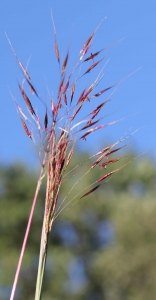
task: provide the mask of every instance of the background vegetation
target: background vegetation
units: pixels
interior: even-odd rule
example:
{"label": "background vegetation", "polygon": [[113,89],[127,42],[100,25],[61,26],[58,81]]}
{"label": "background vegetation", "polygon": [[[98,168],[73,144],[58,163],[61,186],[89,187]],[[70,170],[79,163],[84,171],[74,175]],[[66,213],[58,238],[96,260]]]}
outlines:
{"label": "background vegetation", "polygon": [[[155,300],[156,290],[156,204],[155,198],[156,192],[156,170],[154,164],[149,158],[142,156],[128,165],[118,173],[113,175],[111,179],[94,193],[85,198],[80,199],[75,205],[73,201],[68,208],[60,214],[56,220],[50,238],[46,271],[43,290],[43,300],[51,299],[60,300],[64,299],[87,300]],[[6,166],[1,164],[0,169],[0,234],[1,238],[0,257],[0,299],[4,300],[9,298],[11,288],[29,213],[37,180],[38,170],[28,170],[24,165],[18,164]],[[45,195],[45,186],[43,185],[37,205],[30,235],[22,267],[16,299],[25,300],[33,299],[35,287],[38,263],[39,247]],[[78,170],[63,184],[60,199],[67,195],[69,189],[78,178],[78,173],[83,171],[85,164],[82,164]],[[97,177],[99,169],[92,173],[77,186],[75,192],[76,193],[94,180],[93,176]],[[73,160],[74,166],[81,156],[82,161],[88,154],[78,152]],[[133,158],[134,154],[127,155]]]}

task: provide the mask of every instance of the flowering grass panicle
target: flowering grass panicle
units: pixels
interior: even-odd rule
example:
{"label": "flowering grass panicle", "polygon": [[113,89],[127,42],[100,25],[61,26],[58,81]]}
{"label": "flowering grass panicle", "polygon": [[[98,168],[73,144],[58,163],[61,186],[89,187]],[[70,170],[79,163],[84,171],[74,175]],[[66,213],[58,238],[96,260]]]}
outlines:
{"label": "flowering grass panicle", "polygon": [[[105,179],[109,177],[121,168],[117,168],[111,172],[106,172],[106,167],[119,161],[120,157],[110,158],[110,155],[120,150],[123,146],[117,148],[116,146],[126,138],[125,136],[112,145],[106,146],[93,155],[88,160],[90,165],[86,172],[75,183],[71,190],[73,190],[75,186],[80,180],[97,166],[101,167],[102,176],[92,183],[85,192],[81,191],[72,199],[64,205],[65,197],[61,205],[57,209],[57,204],[59,196],[59,192],[63,178],[69,174],[65,172],[69,167],[77,142],[81,140],[86,141],[87,137],[96,131],[104,128],[107,126],[115,124],[117,121],[109,123],[102,123],[104,117],[100,116],[102,110],[111,99],[111,95],[101,101],[98,99],[111,89],[116,89],[121,81],[113,85],[104,87],[102,90],[97,90],[99,84],[103,78],[103,71],[107,61],[104,64],[92,83],[87,86],[85,79],[95,68],[105,60],[106,56],[101,56],[106,48],[97,51],[92,54],[91,49],[95,34],[101,23],[96,28],[86,41],[80,50],[78,60],[70,72],[67,71],[70,57],[68,49],[63,61],[61,62],[55,27],[54,22],[52,17],[54,32],[54,46],[56,59],[59,67],[60,75],[56,99],[52,98],[49,92],[50,105],[46,105],[44,101],[38,92],[28,72],[19,59],[14,50],[8,37],[7,37],[15,57],[23,75],[22,83],[18,83],[19,90],[22,97],[30,114],[29,118],[12,95],[14,101],[23,127],[26,135],[30,138],[36,147],[39,139],[40,145],[38,153],[41,164],[41,172],[37,186],[25,236],[11,296],[13,300],[22,260],[33,214],[42,179],[46,173],[47,177],[47,183],[45,201],[45,208],[42,232],[38,273],[36,289],[35,299],[41,299],[42,284],[47,252],[48,236],[52,228],[53,222],[58,215],[71,201],[77,197],[82,198],[92,193],[98,189]],[[26,91],[27,84],[31,93],[40,100],[43,105],[44,117],[40,117],[33,107],[33,101]],[[84,81],[85,85],[83,89],[79,92],[78,83],[80,79]],[[90,103],[95,100],[94,108],[90,109]],[[34,128],[36,128],[36,136],[34,133]]]}

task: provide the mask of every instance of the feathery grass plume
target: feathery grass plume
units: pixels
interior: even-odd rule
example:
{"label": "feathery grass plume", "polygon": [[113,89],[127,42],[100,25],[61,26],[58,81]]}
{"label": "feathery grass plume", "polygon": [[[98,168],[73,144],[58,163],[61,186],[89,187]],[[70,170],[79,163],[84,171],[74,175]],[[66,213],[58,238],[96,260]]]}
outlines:
{"label": "feathery grass plume", "polygon": [[[66,208],[76,198],[80,199],[89,195],[97,190],[106,179],[121,169],[120,168],[107,172],[102,171],[110,164],[114,164],[121,159],[119,157],[108,159],[111,154],[120,150],[123,146],[116,148],[116,145],[124,141],[130,135],[124,136],[115,143],[100,150],[89,158],[90,165],[87,171],[80,178],[76,178],[76,182],[63,200],[59,207],[57,207],[60,189],[62,181],[66,179],[81,166],[81,163],[75,167],[72,171],[67,171],[73,155],[76,144],[80,139],[86,141],[87,138],[98,130],[114,124],[119,120],[109,123],[101,123],[104,117],[99,117],[101,111],[110,100],[113,93],[122,81],[100,90],[96,90],[104,75],[103,72],[104,68],[107,63],[103,66],[93,82],[87,86],[89,73],[94,72],[97,66],[105,60],[106,56],[101,58],[100,55],[106,48],[99,50],[94,53],[91,52],[87,58],[86,56],[90,49],[96,32],[102,22],[97,27],[83,45],[79,52],[79,57],[71,72],[67,73],[67,66],[69,62],[70,56],[69,50],[61,63],[59,47],[57,40],[53,16],[52,20],[54,31],[54,46],[56,59],[59,65],[60,79],[58,86],[57,96],[55,100],[49,96],[50,106],[45,104],[34,85],[30,76],[16,54],[8,37],[7,38],[19,66],[23,75],[22,84],[18,84],[21,95],[30,113],[28,117],[11,94],[15,104],[25,132],[27,136],[31,139],[37,149],[38,141],[38,137],[40,144],[38,153],[41,164],[41,171],[36,190],[23,244],[10,299],[14,299],[15,292],[27,240],[38,194],[43,178],[46,173],[47,179],[45,202],[45,207],[42,231],[41,240],[39,262],[38,273],[36,287],[35,300],[41,299],[42,287],[47,253],[48,239],[54,221],[64,208]],[[101,167],[102,176],[71,199],[67,201],[75,186],[91,171],[96,167]],[[30,96],[27,95],[24,89],[24,85],[28,85],[33,96],[38,98],[43,105],[44,114],[44,118],[39,117],[33,106],[33,97],[30,101]],[[80,78],[84,80],[84,87],[81,92],[78,87],[78,82]],[[112,89],[112,93],[103,100],[99,101],[100,97]],[[91,160],[96,158],[95,163]],[[88,108],[88,114],[85,113]]]}

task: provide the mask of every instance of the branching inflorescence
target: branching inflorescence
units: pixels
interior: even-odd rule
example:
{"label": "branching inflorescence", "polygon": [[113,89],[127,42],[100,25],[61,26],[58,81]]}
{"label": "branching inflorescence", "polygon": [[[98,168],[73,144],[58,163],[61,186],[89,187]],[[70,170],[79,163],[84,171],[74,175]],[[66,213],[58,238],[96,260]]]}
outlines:
{"label": "branching inflorescence", "polygon": [[[57,99],[50,98],[50,109],[44,102],[35,88],[30,76],[13,49],[9,39],[8,40],[18,64],[23,74],[23,80],[21,84],[18,83],[20,93],[30,113],[31,121],[13,97],[23,127],[26,135],[32,140],[36,147],[37,142],[31,126],[36,127],[41,144],[39,156],[42,167],[47,174],[47,182],[45,202],[45,209],[42,232],[40,254],[39,268],[36,292],[36,299],[40,299],[41,295],[42,285],[47,248],[48,236],[51,230],[53,222],[56,217],[62,209],[62,207],[56,210],[59,194],[60,186],[68,168],[77,142],[81,139],[85,141],[87,137],[96,131],[118,122],[116,121],[106,124],[100,124],[104,117],[99,117],[101,111],[104,107],[111,99],[111,95],[107,98],[95,103],[95,108],[88,111],[84,118],[81,117],[84,106],[86,111],[86,106],[90,107],[90,103],[112,89],[116,89],[120,82],[108,87],[105,87],[101,90],[95,90],[103,77],[104,66],[93,82],[87,87],[86,85],[80,93],[77,89],[78,80],[94,70],[96,66],[103,62],[106,57],[98,58],[104,52],[105,48],[94,53],[90,52],[94,37],[99,25],[86,41],[80,51],[79,57],[71,72],[67,73],[67,68],[69,61],[69,49],[62,63],[60,57],[54,22],[53,21],[54,33],[54,45],[56,58],[59,66],[60,74],[60,81],[58,86]],[[94,154],[91,158],[95,159],[94,163],[91,159],[91,164],[86,172],[81,178],[98,166],[105,170],[108,165],[117,162],[121,158],[115,158],[109,159],[110,155],[120,150],[123,146],[116,148],[116,145],[127,137],[123,137],[115,143],[106,147]],[[26,93],[24,87],[27,83],[31,92],[42,102],[44,111],[44,117],[42,121],[33,106],[32,102]],[[86,192],[82,194],[79,198],[87,196],[99,188],[103,181],[119,170],[119,167],[113,171],[104,173],[101,177],[91,184]],[[40,182],[44,174],[41,175]],[[13,293],[10,299],[13,299]],[[89,67],[85,65],[89,63]],[[77,119],[80,115],[80,120]]]}

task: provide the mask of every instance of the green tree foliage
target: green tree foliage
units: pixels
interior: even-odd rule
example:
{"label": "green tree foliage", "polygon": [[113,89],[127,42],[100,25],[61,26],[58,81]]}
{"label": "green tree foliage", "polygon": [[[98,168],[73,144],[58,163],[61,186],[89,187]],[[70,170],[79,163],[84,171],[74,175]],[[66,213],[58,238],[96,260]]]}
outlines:
{"label": "green tree foliage", "polygon": [[[46,271],[44,282],[43,295],[44,300],[54,299],[59,300],[63,299],[108,300],[154,300],[156,292],[156,216],[155,189],[156,173],[154,165],[148,158],[142,157],[134,161],[113,176],[95,192],[77,201],[87,191],[86,186],[95,180],[91,172],[78,183],[68,196],[68,193],[75,181],[82,177],[87,161],[82,164],[65,178],[61,193],[60,202],[67,196],[62,205],[66,205],[76,194],[80,193],[60,214],[56,219],[50,238]],[[37,172],[28,170],[25,166],[17,164],[12,166],[0,166],[0,233],[1,237],[0,258],[0,299],[4,300],[9,298],[10,291],[23,238],[37,180]],[[44,205],[45,185],[43,184],[38,201],[22,267],[16,298],[21,300],[25,299],[29,300],[34,298],[35,285],[37,270],[39,245]],[[79,161],[79,157],[85,161],[86,155],[78,152],[73,162],[73,166]],[[106,172],[97,168],[95,176],[100,176]],[[126,160],[119,163],[125,164]]]}

